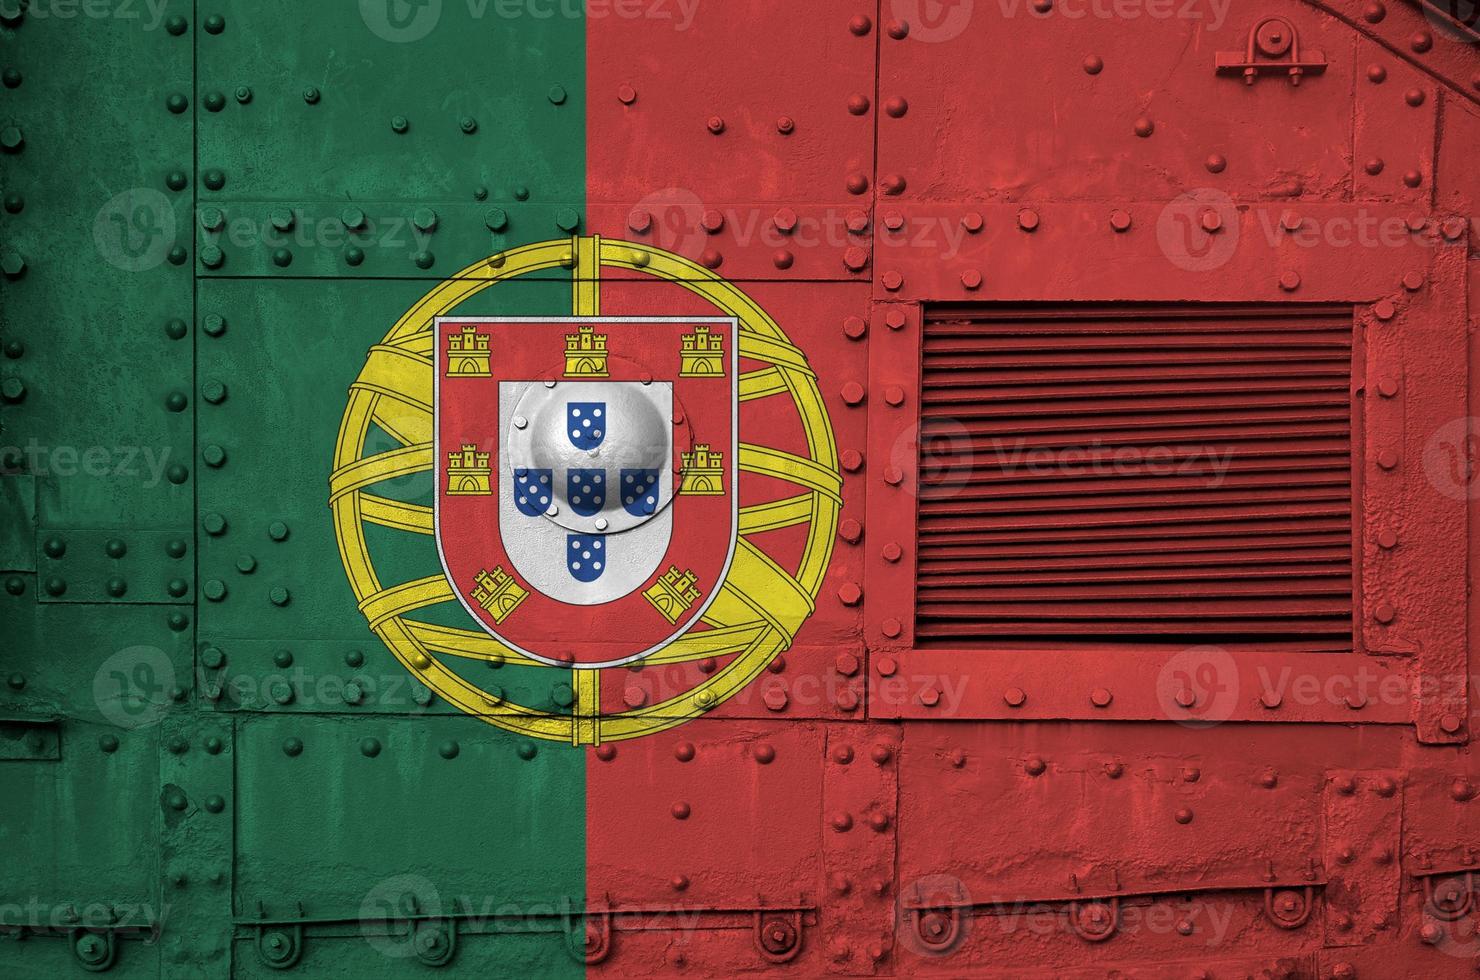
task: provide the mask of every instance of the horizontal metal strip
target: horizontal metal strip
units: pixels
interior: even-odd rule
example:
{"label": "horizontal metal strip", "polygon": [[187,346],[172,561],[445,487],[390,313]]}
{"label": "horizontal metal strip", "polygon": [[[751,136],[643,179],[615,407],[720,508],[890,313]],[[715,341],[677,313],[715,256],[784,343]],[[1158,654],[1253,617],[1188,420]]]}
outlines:
{"label": "horizontal metal strip", "polygon": [[996,388],[1062,386],[1085,391],[1090,384],[1133,383],[1172,385],[1221,381],[1251,383],[1257,378],[1273,381],[1279,378],[1326,381],[1337,380],[1346,384],[1350,374],[1350,362],[1339,359],[1326,364],[1303,362],[1261,364],[1251,361],[1243,371],[1231,371],[1229,365],[1150,364],[1143,362],[1110,366],[1095,362],[1067,366],[1053,371],[1016,369],[1010,370],[997,366],[964,367],[948,363],[924,365],[927,369],[922,376],[922,384],[927,389],[981,386]]}
{"label": "horizontal metal strip", "polygon": [[918,599],[922,611],[958,604],[992,609],[1011,603],[1068,605],[1087,602],[1118,604],[1107,609],[1114,613],[1120,603],[1169,601],[1188,602],[1258,600],[1260,609],[1268,608],[1267,600],[1304,601],[1304,597],[1328,597],[1351,606],[1351,578],[1349,568],[1346,573],[1323,576],[1252,578],[1222,581],[1198,580],[1103,582],[1077,582],[1015,586],[1007,584],[997,587],[974,585],[955,586],[921,582]]}
{"label": "horizontal metal strip", "polygon": [[1328,335],[1345,337],[1350,344],[1353,326],[1349,317],[1344,321],[1325,319],[1254,319],[1212,323],[1207,322],[1153,321],[1111,321],[1099,320],[1020,323],[944,322],[926,321],[922,332],[925,340],[973,340],[990,341],[1020,338],[1049,338],[1068,337],[1113,340],[1120,337],[1162,336],[1182,341],[1190,341],[1206,337],[1241,336],[1272,336],[1281,339],[1289,335]]}
{"label": "horizontal metal strip", "polygon": [[944,385],[941,378],[931,376],[922,387],[922,406],[949,405],[959,402],[975,403],[985,400],[993,405],[1021,402],[1054,402],[1069,399],[1101,401],[1111,399],[1161,399],[1271,395],[1282,397],[1332,395],[1349,396],[1350,384],[1346,371],[1333,371],[1326,375],[1291,375],[1262,378],[1209,377],[1202,379],[1168,378],[1141,380],[1102,381],[1090,386],[1078,381],[1056,385],[1025,383],[1015,387],[1001,385],[957,383]]}
{"label": "horizontal metal strip", "polygon": [[1093,567],[1039,570],[1001,569],[992,571],[921,568],[917,570],[919,588],[946,593],[955,590],[981,590],[991,598],[1000,598],[1002,590],[1020,587],[1041,586],[1050,589],[1096,584],[1223,582],[1288,582],[1298,586],[1298,579],[1343,581],[1349,593],[1351,578],[1351,553],[1347,552],[1322,561],[1220,563],[1210,560],[1196,565],[1100,565]]}
{"label": "horizontal metal strip", "polygon": [[[1352,458],[1344,451],[1309,453],[1292,447],[1290,452],[1260,453],[1257,446],[1220,446],[1217,470],[1230,478],[1258,479],[1273,474],[1304,474],[1348,473]],[[1042,483],[1036,476],[1023,477],[1010,466],[982,467],[973,455],[927,452],[919,473],[920,485],[927,488],[955,488]],[[1096,481],[1117,484],[1126,480],[1146,479],[1145,471],[1123,467],[1123,473],[1106,472],[1118,464],[1112,455],[1108,460],[1076,462],[1071,458],[1053,461],[1054,474],[1062,483],[1084,485]],[[1193,466],[1209,469],[1209,448],[1204,446],[1165,446],[1155,459],[1160,465],[1170,467],[1177,473],[1200,472],[1183,468]]]}
{"label": "horizontal metal strip", "polygon": [[1267,421],[1256,431],[1226,425],[1188,426],[1130,431],[1094,430],[1078,433],[997,434],[975,433],[940,425],[938,420],[922,420],[920,441],[937,440],[943,449],[956,453],[977,456],[992,452],[1039,449],[1082,449],[1088,447],[1140,446],[1145,449],[1160,449],[1180,444],[1205,448],[1211,444],[1220,450],[1243,447],[1247,453],[1264,452],[1277,453],[1290,452],[1301,445],[1324,452],[1349,450],[1350,426],[1347,422],[1316,422],[1285,425]]}
{"label": "horizontal metal strip", "polygon": [[1222,352],[1210,351],[1105,352],[1089,358],[1077,351],[1038,356],[982,354],[925,355],[923,365],[927,377],[938,370],[1009,369],[1041,371],[1050,368],[1101,367],[1107,365],[1146,366],[1219,365],[1230,367],[1239,366],[1252,369],[1265,364],[1292,363],[1306,365],[1316,363],[1337,364],[1350,363],[1350,352],[1298,349],[1254,352],[1242,347],[1234,347]]}
{"label": "horizontal metal strip", "polygon": [[1350,616],[1352,607],[1350,596],[1323,598],[1312,596],[1291,597],[1276,595],[1214,598],[1168,598],[1164,600],[1106,597],[1090,597],[1083,601],[1061,600],[985,602],[922,602],[916,615],[979,620],[1002,619],[1074,621],[1094,623],[1122,622],[1130,619],[1181,618],[1192,620],[1242,618],[1269,620],[1292,617],[1303,618]]}
{"label": "horizontal metal strip", "polygon": [[1064,512],[1100,513],[1169,510],[1193,507],[1254,505],[1266,504],[1275,507],[1283,503],[1304,504],[1312,502],[1349,501],[1352,494],[1348,486],[1301,486],[1293,484],[1283,488],[1185,488],[1165,493],[1127,493],[1109,497],[1078,494],[1063,496],[1043,494],[972,500],[956,498],[920,502],[920,517],[979,516]]}
{"label": "horizontal metal strip", "polygon": [[1038,621],[1005,619],[988,622],[934,621],[918,618],[914,632],[917,638],[947,638],[987,640],[1001,644],[1015,637],[1072,637],[1077,642],[1091,642],[1098,636],[1119,642],[1131,642],[1137,637],[1173,637],[1215,642],[1214,638],[1233,639],[1258,636],[1285,637],[1307,636],[1318,637],[1336,649],[1350,649],[1350,625],[1345,616],[1326,617],[1294,617],[1286,619],[1261,619],[1256,617],[1219,621],[1215,626],[1197,619],[1182,621],[1156,619],[1115,623],[1047,623]]}
{"label": "horizontal metal strip", "polygon": [[1240,351],[1250,356],[1305,350],[1351,351],[1352,339],[1349,332],[1268,332],[1225,334],[1174,335],[1151,333],[1048,335],[1036,334],[972,337],[961,336],[933,337],[927,334],[921,345],[926,358],[943,355],[990,355],[1047,353],[1058,354],[1068,352],[1089,355],[1127,351],[1158,351],[1174,354],[1197,352]]}
{"label": "horizontal metal strip", "polygon": [[1192,508],[1170,512],[1103,511],[1061,515],[1045,515],[1041,518],[1021,516],[998,518],[965,518],[953,515],[937,516],[921,512],[919,518],[922,534],[935,525],[947,524],[950,530],[1012,530],[1019,533],[1025,530],[1075,529],[1082,531],[1096,528],[1133,526],[1145,529],[1184,523],[1219,521],[1231,522],[1322,517],[1350,518],[1350,505],[1346,502],[1312,502],[1285,507],[1256,505]]}
{"label": "horizontal metal strip", "polygon": [[1022,498],[1063,497],[1111,497],[1144,493],[1201,493],[1215,490],[1286,490],[1292,488],[1338,487],[1350,488],[1349,467],[1290,472],[1282,483],[1278,473],[1229,473],[1204,465],[1195,467],[1177,467],[1177,476],[1146,475],[1140,472],[1115,475],[1093,480],[1064,480],[1057,474],[1023,478],[1017,469],[1000,471],[1004,478],[953,484],[922,484],[919,495],[922,503],[1012,500]]}
{"label": "horizontal metal strip", "polygon": [[1267,322],[1271,319],[1286,320],[1329,318],[1351,322],[1351,308],[1337,304],[1263,304],[1203,303],[1192,304],[1156,303],[1027,304],[993,304],[970,307],[926,307],[925,322],[930,325],[954,322],[989,323],[1024,321],[1105,322],[1130,320],[1140,322],[1180,322],[1218,320]]}
{"label": "horizontal metal strip", "polygon": [[1351,547],[1334,546],[1282,550],[1265,548],[1241,552],[1225,549],[1194,551],[1171,554],[1154,553],[1087,556],[1077,549],[1073,554],[1053,557],[1029,558],[1024,556],[971,558],[940,555],[935,547],[921,552],[917,559],[917,574],[922,581],[935,576],[991,580],[1007,577],[1017,581],[1034,581],[1038,575],[1072,575],[1076,577],[1092,577],[1100,573],[1130,577],[1185,574],[1198,576],[1204,569],[1223,575],[1258,574],[1287,567],[1320,568],[1352,561]]}
{"label": "horizontal metal strip", "polygon": [[1055,543],[1092,544],[1099,545],[1111,541],[1166,542],[1184,537],[1204,538],[1211,534],[1225,535],[1231,538],[1245,535],[1298,534],[1321,532],[1338,532],[1349,536],[1351,526],[1349,513],[1323,518],[1299,516],[1270,517],[1252,526],[1246,521],[1193,522],[1170,528],[1157,524],[1108,525],[1097,529],[1075,525],[1027,533],[1020,529],[964,531],[944,526],[938,533],[921,526],[921,548],[935,545],[926,538],[931,537],[954,544],[969,544],[987,546],[1021,546],[1045,549]]}
{"label": "horizontal metal strip", "polygon": [[1134,413],[1156,417],[1248,410],[1293,411],[1320,409],[1349,413],[1351,405],[1350,393],[1343,386],[1322,391],[1286,390],[1250,393],[1190,395],[1174,392],[1151,395],[1124,396],[1113,393],[1081,390],[1071,397],[1010,400],[999,399],[991,389],[981,389],[976,400],[966,400],[963,392],[946,401],[936,397],[933,391],[922,392],[921,405],[931,410],[930,416],[961,421],[981,419],[1023,420],[1052,418],[1057,416],[1086,417],[1110,417]]}
{"label": "horizontal metal strip", "polygon": [[1019,436],[1049,434],[1096,434],[1100,432],[1137,432],[1151,430],[1203,429],[1236,426],[1245,437],[1265,431],[1284,432],[1290,427],[1307,423],[1316,426],[1349,428],[1351,411],[1343,402],[1339,407],[1325,408],[1310,406],[1298,408],[1238,409],[1183,412],[1125,412],[1096,416],[992,419],[966,416],[952,419],[968,437],[1013,438]]}

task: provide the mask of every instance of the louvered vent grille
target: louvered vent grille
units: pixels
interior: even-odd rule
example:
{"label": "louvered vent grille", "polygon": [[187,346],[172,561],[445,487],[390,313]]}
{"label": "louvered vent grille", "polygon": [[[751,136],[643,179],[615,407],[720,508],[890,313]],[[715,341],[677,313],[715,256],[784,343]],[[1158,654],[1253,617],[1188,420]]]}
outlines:
{"label": "louvered vent grille", "polygon": [[1274,649],[1351,650],[1352,637],[1352,317],[1350,309],[1323,307],[1116,307],[927,310],[923,343],[916,638],[960,645],[1245,644]]}

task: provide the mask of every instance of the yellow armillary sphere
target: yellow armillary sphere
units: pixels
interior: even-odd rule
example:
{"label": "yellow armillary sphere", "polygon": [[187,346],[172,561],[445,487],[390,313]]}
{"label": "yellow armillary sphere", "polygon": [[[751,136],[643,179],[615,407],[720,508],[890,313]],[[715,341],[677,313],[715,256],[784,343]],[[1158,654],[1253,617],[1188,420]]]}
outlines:
{"label": "yellow armillary sphere", "polygon": [[[803,353],[767,313],[735,286],[687,258],[645,245],[581,236],[522,246],[475,263],[428,291],[368,352],[366,364],[351,387],[334,451],[329,500],[343,566],[367,623],[408,670],[448,702],[499,727],[525,735],[580,745],[631,738],[670,728],[715,707],[749,684],[793,639],[811,613],[833,550],[841,501],[841,482],[835,438],[816,378]],[[645,659],[645,665],[732,658],[677,697],[629,710],[602,712],[601,670],[550,666],[512,650],[483,629],[452,627],[412,618],[420,611],[459,601],[444,573],[386,584],[376,567],[364,530],[367,523],[415,535],[434,535],[433,508],[376,492],[386,481],[433,471],[435,321],[478,293],[505,280],[552,269],[572,270],[572,312],[578,316],[599,316],[601,268],[644,273],[690,290],[739,323],[739,356],[755,367],[739,376],[739,402],[786,396],[794,406],[808,450],[805,456],[745,440],[743,424],[738,449],[738,470],[790,483],[799,493],[741,507],[734,560],[702,622]],[[444,657],[568,671],[571,708],[563,713],[516,703],[497,689],[485,690],[463,678]],[[766,530],[806,525],[805,542],[790,571],[750,539]],[[366,454],[372,426],[391,436],[399,446]]]}

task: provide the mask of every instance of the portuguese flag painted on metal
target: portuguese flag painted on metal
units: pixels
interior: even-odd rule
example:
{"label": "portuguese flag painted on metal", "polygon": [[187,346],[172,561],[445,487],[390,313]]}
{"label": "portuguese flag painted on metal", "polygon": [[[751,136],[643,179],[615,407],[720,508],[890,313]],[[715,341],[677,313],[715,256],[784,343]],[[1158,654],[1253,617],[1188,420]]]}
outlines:
{"label": "portuguese flag painted on metal", "polygon": [[[891,736],[864,730],[857,558],[861,495],[850,508],[842,471],[861,466],[872,169],[873,11],[833,2],[791,12],[785,33],[745,4],[366,0],[330,5],[222,0],[64,17],[46,2],[4,18],[7,66],[6,218],[4,619],[13,638],[4,693],[8,762],[0,771],[0,836],[10,854],[0,924],[28,941],[0,945],[4,976],[71,975],[80,968],[133,976],[465,976],[763,970],[797,960],[865,974],[890,953]],[[763,33],[767,65],[807,66],[805,79],[740,68],[733,42]],[[823,782],[824,759],[854,763]]]}

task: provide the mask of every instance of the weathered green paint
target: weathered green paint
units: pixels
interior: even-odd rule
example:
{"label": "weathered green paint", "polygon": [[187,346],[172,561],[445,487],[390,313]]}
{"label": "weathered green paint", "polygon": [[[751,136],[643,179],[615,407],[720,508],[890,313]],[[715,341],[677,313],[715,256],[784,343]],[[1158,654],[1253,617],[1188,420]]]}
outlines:
{"label": "weathered green paint", "polygon": [[[453,975],[577,976],[585,889],[583,755],[558,745],[530,743],[447,707],[408,674],[366,625],[344,576],[327,505],[329,465],[347,391],[371,347],[434,282],[503,247],[559,236],[584,207],[584,23],[577,18],[500,18],[492,5],[447,3],[428,32],[411,4],[172,1],[161,5],[107,4],[65,19],[48,3],[0,26],[0,60],[23,80],[3,93],[3,124],[23,130],[24,147],[0,159],[6,211],[0,219],[9,274],[3,283],[0,517],[0,849],[0,924],[35,926],[24,941],[0,940],[0,976],[89,976],[67,936],[69,905],[85,921],[114,912],[125,931],[109,977],[280,977],[257,948],[305,920],[300,959],[285,975],[425,976],[404,933],[412,895],[421,914],[458,917]],[[491,289],[458,313],[503,315],[568,311],[569,277],[552,275]],[[400,582],[438,571],[432,537],[367,528],[378,569]],[[565,708],[560,673],[501,666],[497,684],[522,703]],[[408,502],[431,503],[429,475],[378,487]],[[468,626],[465,614],[440,610],[423,618]],[[391,937],[374,936],[379,915],[392,916]]]}

